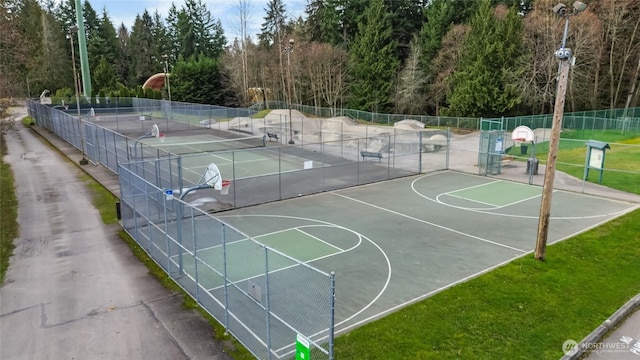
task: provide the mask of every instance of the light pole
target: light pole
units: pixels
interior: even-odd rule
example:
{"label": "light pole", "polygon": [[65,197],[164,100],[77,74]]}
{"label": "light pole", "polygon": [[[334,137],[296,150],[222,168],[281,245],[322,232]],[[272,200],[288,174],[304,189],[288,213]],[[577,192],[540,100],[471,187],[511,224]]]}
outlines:
{"label": "light pole", "polygon": [[169,103],[169,111],[168,118],[171,119],[172,112],[171,111],[171,94],[169,76],[169,67],[168,60],[169,56],[166,54],[163,55],[164,61],[164,68],[165,82],[167,85],[167,91]]}
{"label": "light pole", "polygon": [[544,179],[535,253],[535,259],[540,260],[544,260],[545,256],[549,225],[553,187],[557,155],[565,101],[566,90],[570,66],[572,61],[572,53],[571,49],[566,47],[566,42],[569,23],[569,17],[576,15],[586,9],[587,5],[579,1],[575,1],[572,9],[568,9],[564,4],[560,3],[553,7],[553,11],[561,17],[565,18],[565,24],[563,37],[561,47],[555,51],[555,55],[560,61],[557,89],[550,141]]}
{"label": "light pole", "polygon": [[288,88],[289,112],[289,126],[290,132],[289,137],[290,139],[288,143],[291,144],[295,144],[293,139],[292,120],[292,107],[291,84],[291,71],[290,56],[293,50],[294,43],[294,39],[289,39],[289,46],[285,47],[284,49],[287,53],[288,80],[287,82]]}
{"label": "light pole", "polygon": [[81,115],[79,99],[79,90],[78,75],[76,70],[75,61],[75,53],[73,37],[78,31],[78,26],[75,24],[69,28],[69,36],[71,48],[71,52],[72,68],[74,79],[75,94],[76,100],[77,113],[78,121],[80,126],[81,140],[81,144],[82,158],[79,164],[84,165],[88,164],[88,161],[85,156],[84,145],[84,125],[81,119]]}
{"label": "light pole", "polygon": [[164,54],[166,55],[163,55],[164,61],[164,67],[165,81],[167,85],[168,97],[168,98],[171,103],[171,94],[169,78],[169,70],[168,59],[168,55]]}

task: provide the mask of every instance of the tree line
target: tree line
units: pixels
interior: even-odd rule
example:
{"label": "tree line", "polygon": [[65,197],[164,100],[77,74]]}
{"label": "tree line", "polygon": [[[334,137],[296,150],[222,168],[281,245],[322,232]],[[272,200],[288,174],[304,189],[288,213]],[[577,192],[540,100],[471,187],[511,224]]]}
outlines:
{"label": "tree line", "polygon": [[[149,76],[169,70],[172,100],[230,106],[247,106],[256,101],[280,101],[321,107],[348,108],[375,112],[461,116],[507,116],[553,112],[558,65],[554,52],[561,45],[565,20],[552,11],[556,0],[309,0],[303,17],[292,17],[282,0],[269,0],[255,40],[247,31],[254,13],[251,0],[236,0],[235,7],[238,33],[231,40],[202,0],[186,0],[181,4],[172,4],[165,19],[158,12],[138,14],[130,30],[123,24],[114,27],[105,8],[100,14],[85,0],[83,8],[93,95],[127,96],[143,94],[139,88]],[[571,16],[567,42],[576,57],[570,76],[566,104],[568,111],[638,106],[640,75],[640,3],[636,0],[600,0],[590,2],[584,12]],[[73,0],[0,0],[0,97],[36,95],[45,88],[64,96],[73,96],[74,78],[71,63],[70,27],[75,23],[75,4]]]}

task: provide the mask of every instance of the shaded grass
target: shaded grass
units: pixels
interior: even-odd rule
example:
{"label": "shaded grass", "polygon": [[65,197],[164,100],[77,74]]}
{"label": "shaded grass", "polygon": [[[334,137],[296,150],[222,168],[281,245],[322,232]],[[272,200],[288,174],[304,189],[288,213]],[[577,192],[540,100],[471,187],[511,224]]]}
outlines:
{"label": "shaded grass", "polygon": [[[127,244],[136,258],[147,267],[149,274],[159,282],[162,286],[175,293],[180,293],[183,298],[183,306],[185,310],[196,310],[205,318],[212,327],[215,335],[215,340],[224,345],[226,353],[230,354],[235,360],[253,360],[256,358],[230,335],[226,333],[225,328],[221,325],[209,314],[198,305],[195,300],[173,281],[166,273],[129,235],[126,231],[120,230],[118,233],[119,237]],[[109,190],[89,177],[85,175],[84,180],[92,194],[92,201],[94,205],[99,211],[103,222],[107,224],[112,224],[117,222],[117,216],[115,208],[115,203],[119,200]]]}
{"label": "shaded grass", "polygon": [[537,261],[529,254],[491,272],[442,292],[338,338],[336,344],[336,353],[338,359],[546,359],[558,359],[563,355],[562,344],[567,339],[581,340],[640,290],[640,278],[636,277],[640,261],[640,209],[573,238],[547,248],[547,262]]}
{"label": "shaded grass", "polygon": [[19,235],[19,225],[17,221],[17,214],[18,202],[15,194],[14,179],[12,171],[9,165],[2,160],[7,151],[4,135],[0,135],[0,285],[2,285],[7,271],[14,248],[14,241]]}

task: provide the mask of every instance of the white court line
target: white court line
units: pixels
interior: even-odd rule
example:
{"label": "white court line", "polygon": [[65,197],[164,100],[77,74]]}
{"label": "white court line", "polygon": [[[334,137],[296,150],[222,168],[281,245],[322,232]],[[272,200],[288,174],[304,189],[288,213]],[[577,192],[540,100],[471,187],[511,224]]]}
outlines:
{"label": "white court line", "polygon": [[[380,318],[394,311],[419,301],[457,285],[484,274],[518,259],[533,253],[533,249],[524,253],[520,254],[502,262],[453,282],[412,299],[399,304],[357,322],[346,327],[340,329],[336,331],[336,334],[344,332],[350,329],[361,325],[374,319]],[[337,326],[344,322],[340,322]]]}
{"label": "white court line", "polygon": [[[223,247],[223,244],[218,244],[220,245],[215,245],[208,247],[198,248],[197,250],[198,252],[211,250]],[[245,238],[241,239],[229,242],[226,242],[225,245],[230,245],[246,241],[250,241],[252,239],[250,238]],[[176,255],[172,255],[172,257],[178,256],[177,253]]]}
{"label": "white court line", "polygon": [[[415,188],[415,184],[425,178],[436,174],[427,174],[416,179],[411,182],[411,188],[415,194],[423,198],[438,204],[465,211],[475,212],[481,214],[503,217],[508,217],[524,219],[531,219],[538,220],[540,216],[524,215],[505,213],[494,213],[486,210],[495,210],[493,209],[470,208],[458,206],[440,201],[439,197],[444,194],[439,194],[435,200],[423,194]],[[623,210],[610,213],[594,215],[584,216],[550,217],[551,220],[576,220],[595,219],[605,217],[618,216],[627,210]],[[555,189],[552,191],[555,192],[571,193],[571,192]],[[623,203],[625,202],[609,199],[606,200],[619,203]],[[580,194],[583,196],[595,197],[587,194]],[[467,176],[471,176],[473,175],[461,174]]]}
{"label": "white court line", "polygon": [[502,182],[500,181],[502,180],[496,180],[492,181],[467,187],[458,189],[451,191],[443,193],[445,194],[449,194],[457,192],[464,191],[477,188],[482,187],[493,184]]}
{"label": "white court line", "polygon": [[467,210],[471,211],[474,210],[485,211],[496,210],[521,203],[530,200],[541,197],[541,194],[532,196],[528,198],[523,199],[503,205],[498,205],[486,203],[484,204],[488,205],[492,205],[491,207],[483,208],[468,207],[464,207],[453,205],[441,200],[441,197],[446,196],[450,196],[459,198],[465,200],[479,203],[483,203],[482,202],[471,199],[466,198],[457,196],[454,196],[449,193],[440,194],[436,197],[436,201],[441,204],[444,205],[456,208],[463,210]]}
{"label": "white court line", "polygon": [[449,196],[460,199],[477,203],[485,205],[491,206],[492,209],[500,205],[498,205],[491,203],[483,202],[478,200],[466,198],[467,197],[456,195],[451,194],[453,193],[443,193],[438,196],[439,199],[439,196]]}
{"label": "white court line", "polygon": [[[417,302],[438,293],[448,289],[454,286],[490,272],[502,266],[524,257],[533,253],[535,251],[533,250],[527,252],[514,257],[480,271],[422,295],[402,303],[343,328],[336,331],[336,335],[361,325],[375,319],[380,318],[396,310]],[[566,240],[576,236],[610,221],[612,219],[606,219],[585,229],[579,231],[557,240],[550,242],[549,245],[555,244]],[[640,203],[619,214],[618,216],[622,216],[635,210],[640,208]],[[342,322],[336,325],[336,327],[340,324],[342,324]],[[317,341],[323,340],[322,338]]]}
{"label": "white court line", "polygon": [[304,231],[299,228],[295,228],[295,230],[318,241],[323,243],[340,251],[340,252],[344,252],[344,250],[315,236],[308,233]]}
{"label": "white court line", "polygon": [[331,194],[378,209],[384,211],[400,216],[432,226],[451,232],[471,238],[477,240],[487,243],[506,248],[512,250],[520,252],[527,252],[521,249],[504,244],[485,239],[471,234],[469,234],[450,228],[434,223],[395,211],[376,205],[369,203],[353,198],[340,194],[333,192]]}
{"label": "white court line", "polygon": [[[301,220],[323,224],[334,227],[339,228],[352,233],[359,237],[360,239],[364,239],[378,249],[384,258],[387,268],[387,277],[383,286],[377,295],[367,304],[362,308],[341,322],[334,325],[337,326],[348,321],[365,311],[370,307],[381,297],[388,287],[392,276],[392,269],[390,259],[386,253],[377,243],[365,236],[351,229],[332,223],[320,220],[301,217],[280,215],[268,215],[246,214],[244,215],[227,215],[219,216],[220,218],[225,217],[263,217],[280,218]],[[322,258],[328,257],[334,255],[329,255]],[[356,245],[352,248],[358,247]],[[360,241],[358,245],[359,247]]]}

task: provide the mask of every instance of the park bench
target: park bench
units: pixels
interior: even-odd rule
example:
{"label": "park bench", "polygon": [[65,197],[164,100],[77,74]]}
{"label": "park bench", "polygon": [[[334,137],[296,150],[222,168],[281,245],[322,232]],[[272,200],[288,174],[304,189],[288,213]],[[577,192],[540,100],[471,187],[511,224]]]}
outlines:
{"label": "park bench", "polygon": [[278,134],[272,133],[267,132],[266,135],[269,139],[271,142],[271,139],[279,140],[279,138]]}
{"label": "park bench", "polygon": [[366,157],[378,158],[378,162],[380,162],[382,158],[382,153],[378,152],[362,151],[361,150],[360,154],[362,157],[364,162]]}

